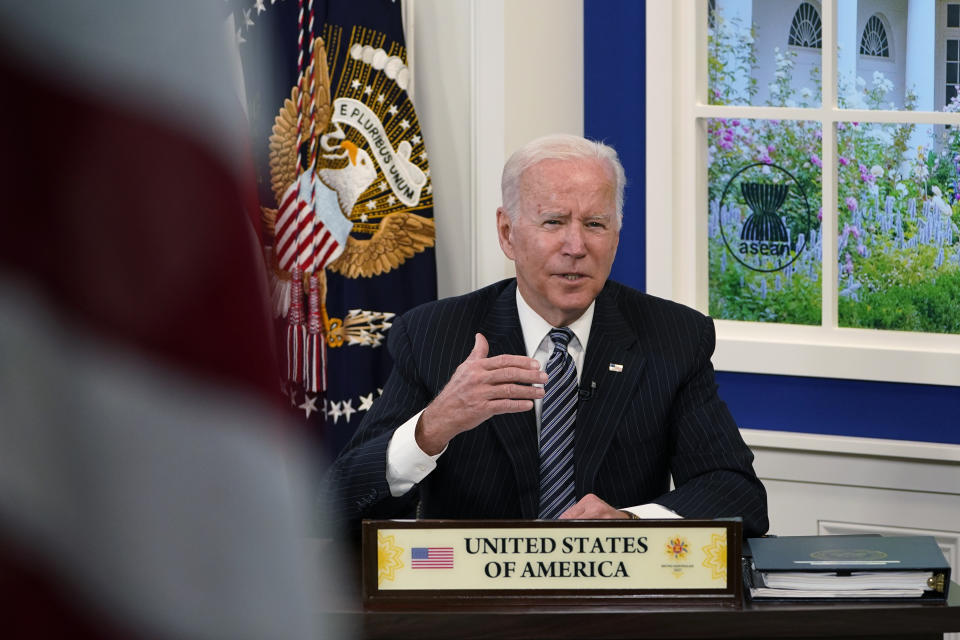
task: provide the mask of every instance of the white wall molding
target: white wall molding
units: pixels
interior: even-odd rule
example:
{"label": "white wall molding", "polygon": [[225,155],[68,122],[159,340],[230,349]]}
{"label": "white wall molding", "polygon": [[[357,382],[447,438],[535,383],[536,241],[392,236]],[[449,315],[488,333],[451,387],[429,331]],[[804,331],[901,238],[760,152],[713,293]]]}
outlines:
{"label": "white wall molding", "polygon": [[[793,451],[820,452],[923,461],[936,461],[960,463],[960,445],[857,437],[812,434],[753,429],[742,429],[741,433],[750,448],[776,449]],[[960,474],[955,489],[960,490]]]}

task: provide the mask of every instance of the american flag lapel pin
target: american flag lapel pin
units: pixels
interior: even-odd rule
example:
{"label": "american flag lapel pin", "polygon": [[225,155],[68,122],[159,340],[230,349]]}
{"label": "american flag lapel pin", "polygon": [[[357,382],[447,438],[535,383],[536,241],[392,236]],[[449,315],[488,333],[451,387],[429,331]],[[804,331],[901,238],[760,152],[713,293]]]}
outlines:
{"label": "american flag lapel pin", "polygon": [[609,363],[609,371],[619,373],[623,371],[623,365],[618,363]]}

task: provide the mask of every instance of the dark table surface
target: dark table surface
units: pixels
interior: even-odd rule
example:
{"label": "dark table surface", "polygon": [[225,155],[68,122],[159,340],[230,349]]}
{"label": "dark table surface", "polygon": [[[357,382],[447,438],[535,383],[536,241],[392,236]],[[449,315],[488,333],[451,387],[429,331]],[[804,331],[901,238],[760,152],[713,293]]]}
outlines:
{"label": "dark table surface", "polygon": [[796,604],[743,602],[741,608],[712,605],[668,605],[645,602],[636,604],[596,605],[481,606],[476,604],[433,606],[426,604],[402,610],[364,610],[359,604],[326,608],[330,620],[353,628],[363,638],[409,640],[505,638],[515,639],[736,638],[940,638],[944,632],[960,632],[960,586],[953,582],[947,604],[926,604],[902,602],[860,603],[817,602]]}

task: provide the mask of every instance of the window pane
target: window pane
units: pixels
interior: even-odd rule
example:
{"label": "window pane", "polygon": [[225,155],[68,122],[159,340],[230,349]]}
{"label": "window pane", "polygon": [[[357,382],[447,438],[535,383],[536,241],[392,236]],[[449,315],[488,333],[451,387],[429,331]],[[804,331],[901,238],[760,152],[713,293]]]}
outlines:
{"label": "window pane", "polygon": [[716,0],[716,6],[708,25],[708,78],[709,100],[711,104],[819,107],[822,30],[818,10],[813,3],[801,2],[802,11],[790,3],[768,2],[751,2],[747,0]]}
{"label": "window pane", "polygon": [[947,83],[954,84],[958,83],[958,63],[947,63]]}
{"label": "window pane", "polygon": [[821,131],[819,123],[803,121],[711,119],[706,121],[708,136],[708,192],[709,312],[715,318],[753,321],[819,325],[821,321]]}
{"label": "window pane", "polygon": [[960,61],[957,33],[946,27],[946,12],[937,10],[933,1],[902,3],[902,9],[894,11],[875,3],[841,2],[836,3],[837,45],[836,55],[838,104],[840,108],[933,111],[941,110],[944,103],[944,86],[955,81],[950,78],[947,63]]}
{"label": "window pane", "polygon": [[960,134],[955,130],[919,125],[873,124],[837,124],[839,168],[838,185],[838,252],[839,326],[942,333],[960,333],[960,261],[958,183],[960,176]]}
{"label": "window pane", "polygon": [[947,23],[947,27],[954,28],[960,27],[960,4],[952,3],[948,5],[947,12],[948,16]]}

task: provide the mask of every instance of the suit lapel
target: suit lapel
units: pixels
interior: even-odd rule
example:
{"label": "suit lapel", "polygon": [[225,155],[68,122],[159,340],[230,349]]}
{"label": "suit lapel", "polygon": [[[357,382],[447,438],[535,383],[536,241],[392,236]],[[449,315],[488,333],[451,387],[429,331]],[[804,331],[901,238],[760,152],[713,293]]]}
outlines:
{"label": "suit lapel", "polygon": [[[539,496],[539,451],[535,415],[532,410],[521,413],[502,414],[491,418],[488,423],[500,441],[514,468],[523,518],[532,519],[537,517]],[[481,321],[480,332],[487,338],[489,345],[489,357],[504,354],[516,354],[525,355],[524,341],[516,306],[516,283],[506,287],[495,301],[486,317]]]}
{"label": "suit lapel", "polygon": [[614,435],[625,408],[638,386],[645,360],[637,344],[635,330],[622,315],[608,286],[598,295],[581,378],[581,388],[588,389],[596,383],[589,398],[581,398],[578,408],[575,442],[575,477],[577,497],[581,497],[592,491],[599,466]]}

